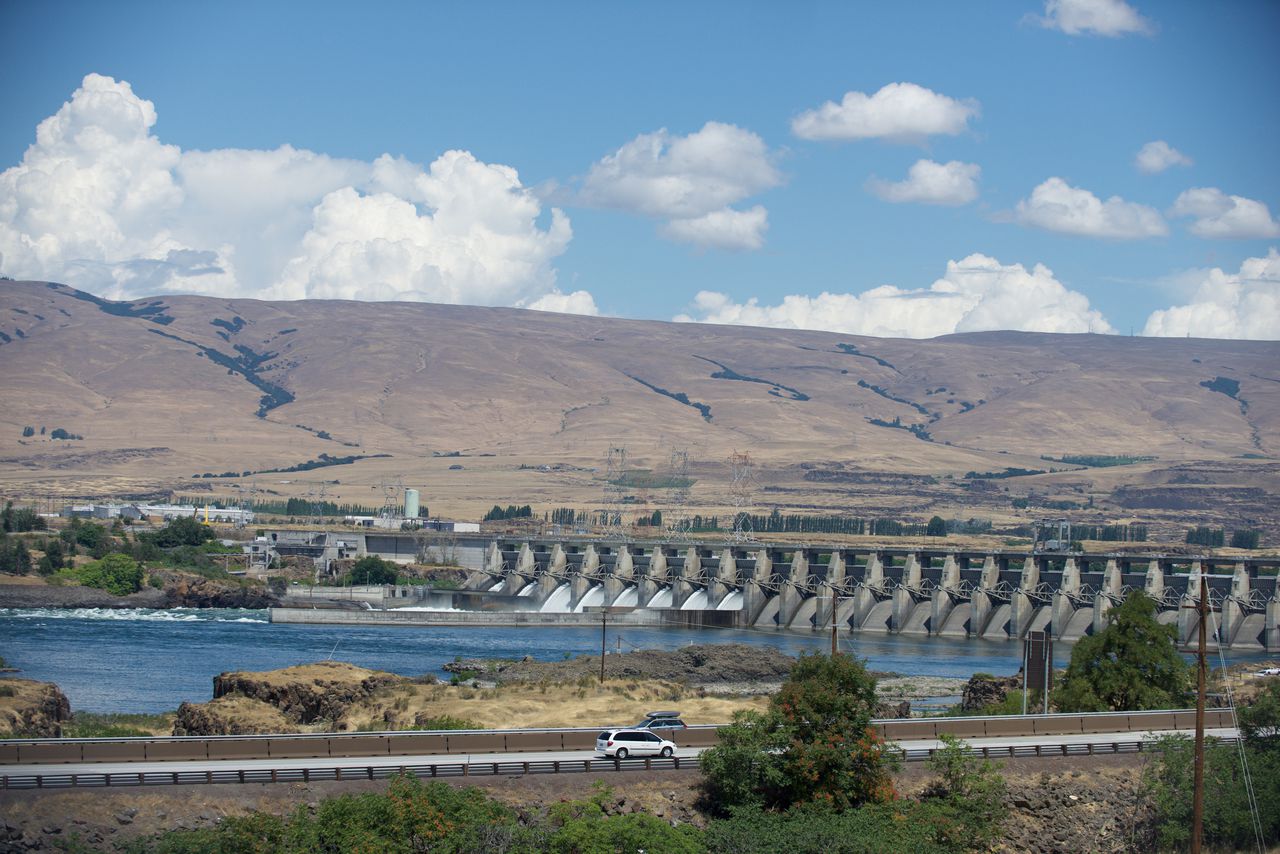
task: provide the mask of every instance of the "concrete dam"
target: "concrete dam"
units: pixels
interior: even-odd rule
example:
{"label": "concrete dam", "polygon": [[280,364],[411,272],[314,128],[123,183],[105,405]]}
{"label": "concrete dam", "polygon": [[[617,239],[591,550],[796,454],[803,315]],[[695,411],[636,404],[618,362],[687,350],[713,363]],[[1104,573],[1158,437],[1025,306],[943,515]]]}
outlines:
{"label": "concrete dam", "polygon": [[553,539],[501,539],[489,541],[481,560],[474,560],[465,587],[524,610],[577,613],[595,607],[731,612],[736,627],[828,631],[833,622],[843,631],[1020,640],[1029,631],[1049,630],[1057,640],[1073,641],[1104,627],[1107,612],[1133,590],[1145,590],[1157,603],[1160,622],[1176,625],[1180,644],[1194,643],[1199,619],[1194,609],[1201,577],[1207,578],[1212,614],[1208,633],[1226,648],[1280,650],[1280,591],[1275,580],[1280,558],[1229,558],[1123,554],[1087,555],[1076,553],[766,544],[724,544]]}

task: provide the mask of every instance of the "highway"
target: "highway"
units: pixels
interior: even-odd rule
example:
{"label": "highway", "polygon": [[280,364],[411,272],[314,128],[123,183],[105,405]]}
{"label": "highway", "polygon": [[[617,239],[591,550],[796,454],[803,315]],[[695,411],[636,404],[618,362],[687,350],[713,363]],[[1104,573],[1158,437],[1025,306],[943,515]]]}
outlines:
{"label": "highway", "polygon": [[[517,751],[482,753],[352,757],[338,762],[334,757],[57,763],[29,763],[0,766],[0,787],[12,789],[191,784],[196,783],[247,783],[371,779],[382,779],[404,772],[423,777],[445,777],[643,770],[673,770],[697,767],[698,757],[706,747],[684,747],[671,759],[630,759],[623,761],[604,758],[593,750]],[[1113,733],[979,737],[965,740],[971,751],[992,756],[1064,756],[1138,752],[1155,737],[1177,732],[1186,735],[1186,730],[1148,730]],[[944,744],[939,738],[901,740],[894,743],[907,761],[924,760]],[[1239,737],[1235,728],[1220,727],[1207,730],[1207,734],[1227,741]]]}

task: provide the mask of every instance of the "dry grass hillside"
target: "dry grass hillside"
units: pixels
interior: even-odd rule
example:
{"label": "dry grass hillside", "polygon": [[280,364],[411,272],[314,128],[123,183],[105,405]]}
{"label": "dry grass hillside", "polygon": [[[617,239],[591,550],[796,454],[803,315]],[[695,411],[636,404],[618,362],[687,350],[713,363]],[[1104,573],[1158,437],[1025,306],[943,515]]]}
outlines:
{"label": "dry grass hillside", "polygon": [[[0,290],[0,491],[17,496],[121,495],[200,490],[231,496],[244,478],[193,479],[193,474],[277,470],[320,458],[383,455],[301,473],[256,475],[260,489],[297,495],[324,479],[328,499],[378,505],[383,481],[396,477],[420,488],[432,512],[472,519],[493,503],[599,506],[607,448],[625,445],[630,466],[662,470],[673,448],[687,448],[694,461],[693,502],[711,512],[727,503],[728,453],[748,450],[757,462],[758,505],[797,511],[985,516],[1009,509],[1008,494],[1097,497],[1115,518],[1159,508],[1212,514],[1226,505],[1239,520],[1273,516],[1280,469],[1280,343],[985,332],[917,342],[799,331],[594,318],[498,308],[333,301],[264,302],[175,295],[114,304],[58,284],[5,281]],[[1066,454],[1152,457],[1148,461],[1112,468],[1086,468],[1041,460]],[[1073,470],[972,484],[962,475],[1009,468]],[[635,500],[661,506],[662,494],[639,489]],[[52,440],[55,427],[84,438]]]}

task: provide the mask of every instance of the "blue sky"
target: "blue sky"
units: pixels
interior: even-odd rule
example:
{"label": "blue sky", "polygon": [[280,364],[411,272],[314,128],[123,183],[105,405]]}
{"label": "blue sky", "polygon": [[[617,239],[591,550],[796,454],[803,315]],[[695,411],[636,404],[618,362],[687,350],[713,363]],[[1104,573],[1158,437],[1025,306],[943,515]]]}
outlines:
{"label": "blue sky", "polygon": [[[304,4],[44,3],[0,2],[0,47],[8,58],[0,152],[0,265],[9,276],[54,278],[117,298],[176,291],[274,298],[322,297],[419,299],[916,336],[991,327],[1280,339],[1280,171],[1277,166],[1280,5],[1270,2],[1193,3],[1104,0],[889,4],[809,3]],[[1138,169],[1137,152],[1156,141],[1170,148]],[[835,121],[803,120],[830,101]],[[37,125],[53,117],[48,139],[35,145]],[[447,150],[469,156],[438,163]]]}

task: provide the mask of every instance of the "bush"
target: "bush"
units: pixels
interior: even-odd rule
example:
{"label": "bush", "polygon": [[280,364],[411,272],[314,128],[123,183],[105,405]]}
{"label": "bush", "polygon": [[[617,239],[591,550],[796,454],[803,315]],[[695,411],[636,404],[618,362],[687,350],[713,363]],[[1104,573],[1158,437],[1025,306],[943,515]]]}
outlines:
{"label": "bush", "polygon": [[480,728],[475,722],[467,719],[452,716],[445,714],[424,719],[415,722],[415,728],[423,730],[470,730]]}
{"label": "bush", "polygon": [[1000,828],[1008,812],[1004,799],[1007,792],[1006,783],[999,773],[1000,766],[987,759],[970,755],[968,745],[956,736],[945,734],[940,737],[944,744],[928,761],[928,767],[939,776],[925,792],[925,799],[940,801],[943,808],[951,814],[959,826],[959,834],[953,840],[983,850],[991,849],[1000,839]]}
{"label": "bush", "polygon": [[114,552],[101,559],[77,568],[63,569],[60,574],[68,574],[86,586],[102,589],[115,595],[122,596],[137,592],[141,587],[144,574],[143,568],[134,560],[126,555]]}
{"label": "bush", "polygon": [[783,812],[770,812],[754,808],[738,809],[727,819],[713,821],[703,835],[706,851],[727,854],[876,854],[887,852],[909,852],[913,854],[956,854],[974,849],[963,835],[968,825],[958,820],[951,807],[939,801],[897,801],[884,804],[869,804],[855,810],[839,812],[826,807],[812,805]]}
{"label": "bush", "polygon": [[574,854],[581,852],[671,852],[675,854],[699,854],[704,850],[700,831],[689,825],[674,827],[660,819],[647,814],[632,814],[606,817],[603,807],[613,799],[612,789],[597,781],[593,795],[588,799],[555,804],[548,811],[548,836],[536,850]]}
{"label": "bush", "polygon": [[79,711],[73,714],[71,720],[62,724],[62,737],[67,738],[110,738],[150,736],[157,730],[172,729],[172,721],[170,716],[162,714],[140,714],[98,713]]}

